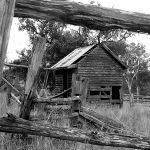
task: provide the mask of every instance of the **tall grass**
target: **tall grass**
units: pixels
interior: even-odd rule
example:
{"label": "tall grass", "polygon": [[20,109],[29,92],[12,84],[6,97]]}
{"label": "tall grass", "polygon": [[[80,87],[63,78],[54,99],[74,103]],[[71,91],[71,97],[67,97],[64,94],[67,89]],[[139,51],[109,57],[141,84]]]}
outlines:
{"label": "tall grass", "polygon": [[[131,109],[129,103],[127,102],[126,101],[121,109],[115,105],[90,104],[86,104],[88,105],[86,107],[90,108],[103,115],[111,118],[117,121],[119,121],[123,123],[128,129],[138,134],[146,136],[150,136],[150,107],[146,104],[135,104]],[[28,140],[23,140],[17,136],[11,137],[10,134],[1,133],[0,136],[0,150],[28,150],[80,150],[122,150],[126,148],[114,148],[110,147],[94,146],[89,144],[85,144],[74,142],[58,140],[57,139],[40,137],[34,136],[29,136]],[[55,109],[50,108],[48,110],[45,105],[40,105],[40,108],[39,106],[34,109],[31,114],[31,115],[40,120],[44,122],[48,122],[52,124],[52,125],[68,127],[69,125],[69,120],[68,116],[70,113],[69,109],[58,109],[56,105]],[[13,106],[9,107],[13,110]]]}

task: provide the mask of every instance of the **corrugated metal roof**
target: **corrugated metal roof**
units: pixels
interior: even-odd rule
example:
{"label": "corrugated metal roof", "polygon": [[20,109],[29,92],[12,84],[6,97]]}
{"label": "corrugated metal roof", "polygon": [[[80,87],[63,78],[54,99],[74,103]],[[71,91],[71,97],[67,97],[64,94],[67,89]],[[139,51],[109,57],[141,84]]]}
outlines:
{"label": "corrugated metal roof", "polygon": [[52,65],[51,69],[55,69],[60,68],[68,67],[77,60],[83,55],[87,52],[96,45],[89,45],[91,46],[81,47],[83,48],[78,48],[73,51],[65,57],[62,59],[57,63],[53,66]]}

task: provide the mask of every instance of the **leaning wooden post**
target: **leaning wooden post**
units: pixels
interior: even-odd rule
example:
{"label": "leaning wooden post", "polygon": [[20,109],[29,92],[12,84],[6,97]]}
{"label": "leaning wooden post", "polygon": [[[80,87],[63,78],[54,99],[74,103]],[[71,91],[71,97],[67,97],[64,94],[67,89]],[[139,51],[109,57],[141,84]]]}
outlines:
{"label": "leaning wooden post", "polygon": [[8,43],[9,39],[10,29],[12,22],[12,20],[14,15],[15,1],[17,0],[0,0],[0,81],[1,83],[2,74],[3,70],[4,62],[6,55]]}
{"label": "leaning wooden post", "polygon": [[82,106],[81,101],[81,82],[80,78],[81,79],[79,75],[73,74],[72,79],[72,93],[71,95],[73,99],[72,100],[71,110],[70,125],[72,127],[82,128],[82,122],[79,117],[79,113],[81,110],[81,104]]}
{"label": "leaning wooden post", "polygon": [[33,95],[34,87],[36,82],[37,76],[41,66],[44,53],[46,50],[46,39],[41,37],[40,36],[34,44],[33,49],[34,52],[32,57],[31,64],[29,67],[27,76],[25,90],[25,94],[22,101],[20,112],[20,117],[24,119],[27,119],[28,120],[30,115],[31,107],[33,100]]}
{"label": "leaning wooden post", "polygon": [[73,127],[82,128],[82,122],[79,117],[79,115],[81,108],[81,100],[79,96],[75,97],[72,98],[71,111],[70,122],[70,126]]}
{"label": "leaning wooden post", "polygon": [[81,79],[81,88],[82,86],[81,91],[81,96],[82,102],[82,106],[85,106],[86,104],[87,97],[88,93],[89,83],[89,79],[84,77],[82,78]]}

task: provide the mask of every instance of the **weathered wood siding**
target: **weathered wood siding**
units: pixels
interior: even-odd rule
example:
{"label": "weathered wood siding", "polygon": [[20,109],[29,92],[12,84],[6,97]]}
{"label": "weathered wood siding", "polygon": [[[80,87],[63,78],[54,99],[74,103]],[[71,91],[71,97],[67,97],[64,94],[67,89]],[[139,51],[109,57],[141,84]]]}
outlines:
{"label": "weathered wood siding", "polygon": [[85,57],[78,62],[78,74],[84,77],[90,78],[89,79],[90,88],[100,88],[100,86],[121,86],[122,84],[122,75],[123,71],[121,67],[102,47],[97,46],[97,47],[88,54],[86,54],[86,57]]}
{"label": "weathered wood siding", "polygon": [[63,75],[61,74],[56,74],[55,77],[55,87],[54,92],[57,93],[61,93],[63,90]]}
{"label": "weathered wood siding", "polygon": [[[72,70],[58,70],[57,72],[56,70],[55,77],[55,85],[54,92],[56,93],[60,93],[65,90],[66,90],[71,87],[72,81]],[[70,90],[68,93],[64,94],[65,97],[67,97],[71,95]]]}

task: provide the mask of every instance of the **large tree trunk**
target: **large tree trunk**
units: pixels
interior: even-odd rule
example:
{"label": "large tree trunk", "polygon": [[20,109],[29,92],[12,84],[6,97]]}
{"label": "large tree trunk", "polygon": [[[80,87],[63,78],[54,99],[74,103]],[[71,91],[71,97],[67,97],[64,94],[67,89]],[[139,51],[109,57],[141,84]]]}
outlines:
{"label": "large tree trunk", "polygon": [[137,85],[135,86],[137,86],[136,89],[137,101],[139,101],[140,90],[138,78],[138,74],[137,73],[136,80]]}
{"label": "large tree trunk", "polygon": [[17,17],[27,17],[45,19],[50,20],[52,19],[66,23],[81,26],[85,26],[91,29],[99,30],[120,29],[126,29],[130,31],[141,32],[150,33],[150,15],[138,13],[129,12],[116,9],[107,8],[90,5],[87,5],[79,3],[57,0],[58,1],[52,0],[47,1],[45,0],[16,0],[16,4],[15,15]]}
{"label": "large tree trunk", "polygon": [[132,84],[128,83],[127,82],[128,86],[129,94],[129,98],[130,106],[132,107],[134,103],[134,96],[132,92]]}
{"label": "large tree trunk", "polygon": [[1,81],[2,74],[3,70],[4,62],[6,55],[8,42],[9,38],[10,28],[11,26],[14,13],[15,1],[16,0],[1,0],[0,3],[0,83]]}
{"label": "large tree trunk", "polygon": [[85,131],[77,129],[69,128],[61,128],[46,124],[47,125],[45,125],[38,123],[32,123],[31,121],[27,121],[23,119],[18,118],[12,115],[8,115],[10,116],[4,118],[0,118],[0,131],[2,132],[15,133],[22,134],[26,134],[42,136],[60,139],[62,140],[66,140],[84,143],[87,144],[99,145],[104,146],[123,147],[130,148],[150,150],[150,146],[149,139],[147,138],[126,136],[122,135],[112,134],[108,134],[103,132]]}

